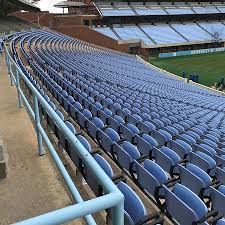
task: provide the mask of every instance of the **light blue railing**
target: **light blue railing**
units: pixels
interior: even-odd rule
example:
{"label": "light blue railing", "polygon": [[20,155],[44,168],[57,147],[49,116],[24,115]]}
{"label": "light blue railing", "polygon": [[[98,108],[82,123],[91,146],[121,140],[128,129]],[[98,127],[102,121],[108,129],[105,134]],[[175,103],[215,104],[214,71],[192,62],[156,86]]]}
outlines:
{"label": "light blue railing", "polygon": [[[16,223],[16,225],[53,225],[60,224],[79,218],[83,217],[87,224],[92,225],[96,224],[91,214],[105,209],[112,208],[112,225],[124,225],[124,197],[112,181],[105,173],[94,159],[55,112],[32,84],[12,58],[6,45],[4,46],[6,62],[11,82],[11,85],[16,85],[19,105],[20,108],[25,105],[35,122],[35,128],[37,136],[39,155],[41,156],[45,154],[45,150],[42,142],[44,141],[64,180],[74,200],[74,205],[60,209]],[[61,160],[49,139],[40,122],[39,107],[39,103],[42,105],[71,144],[73,148],[78,154],[82,160],[92,171],[94,176],[104,189],[105,194],[104,195],[90,200],[84,201],[64,166]],[[22,78],[32,92],[33,102],[33,109],[20,87],[20,81]]]}

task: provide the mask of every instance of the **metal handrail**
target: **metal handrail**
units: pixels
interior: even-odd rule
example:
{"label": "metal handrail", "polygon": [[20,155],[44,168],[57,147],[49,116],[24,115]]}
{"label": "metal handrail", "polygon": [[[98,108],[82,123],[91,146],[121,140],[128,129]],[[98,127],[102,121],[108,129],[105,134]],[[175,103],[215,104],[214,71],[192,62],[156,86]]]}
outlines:
{"label": "metal handrail", "polygon": [[[96,224],[91,214],[108,208],[112,208],[112,225],[124,225],[124,197],[109,177],[105,173],[91,155],[75,136],[62,120],[37,90],[12,58],[6,45],[4,43],[5,57],[12,86],[14,83],[17,89],[19,107],[22,108],[24,103],[35,122],[35,128],[37,136],[39,155],[41,156],[45,154],[42,141],[43,139],[62,176],[74,200],[77,204],[67,207],[19,222],[13,225],[53,225],[60,224],[79,218],[84,217],[86,223],[92,225]],[[48,137],[40,122],[39,107],[39,102],[51,117],[59,128],[64,134],[74,149],[82,160],[92,172],[99,183],[104,189],[106,195],[99,197],[97,197],[91,200],[83,201],[74,183],[65,168],[61,160]],[[20,79],[21,77],[30,89],[32,93],[34,106],[34,111],[32,108],[20,87]],[[12,67],[16,68],[14,73]]]}

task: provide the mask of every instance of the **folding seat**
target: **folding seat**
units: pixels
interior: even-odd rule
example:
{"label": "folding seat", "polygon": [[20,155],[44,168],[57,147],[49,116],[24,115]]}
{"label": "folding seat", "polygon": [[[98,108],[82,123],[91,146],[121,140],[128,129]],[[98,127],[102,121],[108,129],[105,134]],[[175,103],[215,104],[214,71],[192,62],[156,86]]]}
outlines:
{"label": "folding seat", "polygon": [[194,151],[199,151],[203,152],[213,158],[214,158],[217,153],[214,149],[206,144],[205,144],[199,143],[201,144],[197,144],[193,146]]}
{"label": "folding seat", "polygon": [[69,95],[68,94],[67,98],[63,99],[63,106],[66,112],[68,112],[69,115],[71,115],[70,110],[70,105],[72,105],[75,101],[73,97]]}
{"label": "folding seat", "polygon": [[[95,195],[98,196],[102,195],[102,191],[103,191],[100,184],[99,184],[97,180],[94,176],[92,172],[88,167],[84,165],[84,173],[85,179],[93,192],[94,192]],[[114,175],[114,173],[111,167],[107,161],[100,155],[98,154],[96,154],[93,156],[96,161],[101,167],[104,171],[109,177],[111,179],[113,179]]]}
{"label": "folding seat", "polygon": [[151,117],[155,119],[159,119],[160,117],[160,115],[159,114],[155,112],[151,112],[150,115]]}
{"label": "folding seat", "polygon": [[103,107],[99,102],[95,102],[95,103],[90,105],[90,110],[93,115],[94,116],[98,116],[98,110],[102,110],[103,108]]}
{"label": "folding seat", "polygon": [[198,151],[196,152],[190,152],[190,163],[196,165],[206,172],[211,176],[213,176],[215,175],[216,167],[216,161],[208,155],[202,152]]}
{"label": "folding seat", "polygon": [[125,124],[121,125],[119,131],[120,129],[120,134],[122,135],[123,139],[124,139],[132,143],[136,143],[136,137],[140,132],[138,128],[134,125],[130,123]]}
{"label": "folding seat", "polygon": [[63,106],[64,106],[63,103],[64,100],[67,99],[68,95],[68,93],[64,90],[59,94],[58,99],[59,103]]}
{"label": "folding seat", "polygon": [[156,129],[164,128],[165,126],[163,122],[159,119],[154,119],[152,121],[151,119],[151,123],[156,127]]}
{"label": "folding seat", "polygon": [[140,116],[136,114],[131,114],[133,115],[128,115],[127,118],[127,122],[132,124],[136,126],[138,124],[136,123],[142,122],[142,120],[141,116]]}
{"label": "folding seat", "polygon": [[91,97],[86,98],[88,99],[83,99],[83,103],[84,107],[85,108],[89,110],[90,110],[91,107],[90,106],[94,104],[94,99]]}
{"label": "folding seat", "polygon": [[118,113],[116,114],[122,118],[122,119],[126,121],[127,116],[130,115],[131,115],[131,111],[129,109],[125,108],[121,109],[118,109],[116,113]]}
{"label": "folding seat", "polygon": [[[47,113],[44,107],[39,103],[39,110],[42,115],[44,115],[45,118],[48,116],[46,115]],[[50,99],[45,93],[44,96],[43,96],[47,103],[49,104],[50,103]]]}
{"label": "folding seat", "polygon": [[178,130],[174,127],[172,126],[174,125],[170,125],[165,127],[161,130],[163,130],[167,132],[173,137],[175,137],[179,135],[179,134]]}
{"label": "folding seat", "polygon": [[87,127],[87,120],[91,120],[92,116],[91,112],[88,110],[87,109],[83,109],[80,113],[77,113],[77,119],[78,123],[80,126],[81,127],[84,129],[88,128]]}
{"label": "folding seat", "polygon": [[179,171],[181,184],[187,187],[191,190],[201,198],[203,199],[204,198],[209,197],[210,193],[209,192],[209,187],[214,184],[215,184],[219,183],[217,181],[213,182],[212,181],[211,177],[203,170],[194,164],[189,163],[184,166],[179,166]]}
{"label": "folding seat", "polygon": [[[169,119],[164,117],[165,118],[161,118],[159,119],[163,122],[164,126],[167,126],[172,124],[170,120]],[[167,116],[167,115],[166,114],[166,116]]]}
{"label": "folding seat", "polygon": [[219,139],[218,136],[214,135],[216,134],[211,134],[207,133],[209,134],[204,135],[204,137],[216,143],[219,143]]}
{"label": "folding seat", "polygon": [[225,167],[221,168],[217,167],[216,170],[216,179],[224,185],[225,185]]}
{"label": "folding seat", "polygon": [[143,134],[139,136],[138,134],[137,139],[137,147],[140,152],[144,155],[152,157],[153,155],[152,156],[153,147],[157,147],[158,145],[157,141],[153,138],[147,134]]}
{"label": "folding seat", "polygon": [[180,120],[179,125],[183,126],[185,130],[187,130],[191,128],[191,125],[185,121],[181,121]]}
{"label": "folding seat", "polygon": [[102,103],[103,107],[108,108],[110,108],[110,105],[114,104],[113,103],[113,101],[109,98],[104,98],[106,99],[102,99]]}
{"label": "folding seat", "polygon": [[170,190],[165,186],[163,186],[165,190],[165,202],[167,215],[168,213],[176,223],[182,225],[191,225],[195,224],[208,225],[210,224],[206,221],[209,219],[214,216],[218,216],[218,212],[208,213],[208,210],[206,206],[202,200],[193,192],[186,187],[180,184],[175,184],[175,185],[172,191]]}
{"label": "folding seat", "polygon": [[166,171],[170,174],[171,178],[172,176],[173,178],[174,174],[178,173],[178,164],[182,162],[180,158],[174,151],[167,147],[164,147],[164,146],[159,149],[155,148],[154,149],[155,162],[159,165]]}
{"label": "folding seat", "polygon": [[221,213],[224,218],[225,216],[225,206],[224,208],[225,204],[225,185],[221,185],[215,188],[216,187],[210,187],[210,191],[212,204],[212,209],[216,210],[220,213]]}
{"label": "folding seat", "polygon": [[[50,122],[51,118],[48,112],[46,110],[44,113],[44,117],[47,122],[48,125],[50,125]],[[53,102],[49,102],[49,104],[52,108],[55,112],[56,111],[56,107],[54,103]]]}
{"label": "folding seat", "polygon": [[191,136],[185,133],[184,133],[180,135],[179,134],[178,138],[183,141],[187,143],[191,146],[195,145],[196,144],[196,140]]}
{"label": "folding seat", "polygon": [[108,124],[108,118],[112,116],[112,112],[107,108],[103,108],[103,110],[99,109],[98,111],[98,115],[101,120],[102,120],[104,124]]}
{"label": "folding seat", "polygon": [[81,104],[81,101],[83,104],[83,99],[87,99],[88,97],[88,96],[85,92],[81,92],[79,96],[78,94],[78,100]]}
{"label": "folding seat", "polygon": [[[149,111],[144,108],[142,108],[143,112],[143,113],[140,114],[140,115],[142,119],[142,121],[150,121],[151,120],[151,116],[149,115],[147,111]],[[139,123],[140,123],[140,122],[139,121]]]}
{"label": "folding seat", "polygon": [[145,133],[149,134],[154,130],[156,129],[155,125],[148,121],[142,121],[144,122],[139,122],[137,125],[137,126],[141,133]]}
{"label": "folding seat", "polygon": [[164,184],[172,187],[177,180],[175,179],[170,179],[166,172],[157,164],[149,159],[145,159],[143,165],[136,160],[134,162],[134,168],[135,166],[137,176],[136,177],[137,183],[150,195],[155,199],[157,203],[161,206],[160,199],[160,198],[164,196],[164,190],[162,187],[163,183]]}
{"label": "folding seat", "polygon": [[200,141],[200,137],[201,138],[199,134],[191,130],[189,130],[185,133],[190,136],[194,139],[195,139],[196,143],[199,139]]}
{"label": "folding seat", "polygon": [[115,104],[111,104],[110,103],[109,108],[112,112],[114,114],[116,114],[119,109],[121,109],[121,105],[118,103],[113,103]]}
{"label": "folding seat", "polygon": [[162,129],[157,130],[159,131],[155,130],[154,129],[151,133],[151,136],[156,140],[159,145],[164,145],[168,142],[172,140],[172,136],[166,131]]}
{"label": "folding seat", "polygon": [[[63,133],[63,131],[62,133],[60,129],[59,128],[58,135],[59,144],[61,144],[64,149],[65,149],[69,156],[71,153],[71,151],[69,141],[68,141]],[[71,131],[74,135],[77,135],[77,132],[73,125],[70,121],[65,121],[65,123],[67,126]]]}
{"label": "folding seat", "polygon": [[104,130],[99,130],[98,139],[98,140],[100,144],[103,148],[105,151],[110,152],[112,153],[113,151],[113,145],[119,142],[119,141],[123,141],[120,138],[119,134],[114,130],[111,128],[107,128],[103,131]]}
{"label": "folding seat", "polygon": [[122,168],[127,171],[132,175],[133,171],[135,171],[134,162],[134,160],[138,160],[141,156],[139,151],[138,150],[134,145],[127,141],[123,141],[125,142],[122,142],[113,146],[113,154],[115,154],[116,158],[117,161]]}
{"label": "folding seat", "polygon": [[218,147],[218,145],[214,142],[209,139],[203,139],[202,142],[203,143],[207,145],[208,145],[214,149],[217,149]]}
{"label": "folding seat", "polygon": [[[96,96],[96,101],[100,103],[101,104],[102,104],[102,100],[106,98],[104,94],[100,94]],[[101,92],[101,90],[98,91]],[[100,87],[100,89],[101,89],[101,88]]]}
{"label": "folding seat", "polygon": [[117,132],[120,132],[120,129],[121,125],[125,124],[125,122],[122,117],[118,116],[119,115],[114,115],[114,117],[109,117],[108,120],[108,125]]}
{"label": "folding seat", "polygon": [[87,120],[87,130],[91,137],[95,140],[96,140],[98,136],[98,132],[102,129],[104,128],[104,124],[99,118],[95,117],[94,116],[91,120]]}
{"label": "folding seat", "polygon": [[160,217],[158,213],[154,213],[149,215],[147,215],[147,211],[143,203],[136,193],[131,189],[128,185],[121,181],[117,185],[118,189],[121,191],[124,196],[124,224],[126,225],[145,224],[149,223],[150,224],[163,224],[163,219],[161,218]]}
{"label": "folding seat", "polygon": [[[77,168],[77,170],[79,170],[83,175],[83,164],[82,160],[78,154],[77,153],[75,149],[71,149],[70,152],[71,150],[71,159]],[[91,148],[90,144],[89,143],[86,139],[86,138],[81,135],[77,135],[77,138],[90,154],[95,153]]]}
{"label": "folding seat", "polygon": [[68,114],[75,120],[77,120],[78,113],[82,111],[83,107],[82,106],[79,102],[75,101],[73,101],[72,97],[71,100],[72,104],[67,105],[69,106],[68,110]]}
{"label": "folding seat", "polygon": [[181,125],[177,123],[178,124],[173,124],[173,126],[179,133],[180,134],[184,132],[185,132],[185,128]]}
{"label": "folding seat", "polygon": [[138,108],[133,106],[131,109],[134,114],[141,114],[141,109],[140,111],[141,107],[141,104]]}
{"label": "folding seat", "polygon": [[204,133],[207,131],[207,126],[206,126],[204,124],[193,126],[196,128],[200,130]]}

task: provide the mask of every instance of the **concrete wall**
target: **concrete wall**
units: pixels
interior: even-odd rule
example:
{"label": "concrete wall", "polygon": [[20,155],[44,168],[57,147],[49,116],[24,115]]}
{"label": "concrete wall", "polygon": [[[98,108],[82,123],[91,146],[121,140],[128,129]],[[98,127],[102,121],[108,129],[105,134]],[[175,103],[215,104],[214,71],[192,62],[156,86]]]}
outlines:
{"label": "concrete wall", "polygon": [[52,28],[57,31],[73,37],[75,37],[88,42],[105,47],[115,50],[122,51],[128,53],[129,51],[129,49],[128,44],[123,44],[119,45],[117,40],[115,40],[100,33],[95,31],[92,29],[88,27],[80,26],[57,26]]}

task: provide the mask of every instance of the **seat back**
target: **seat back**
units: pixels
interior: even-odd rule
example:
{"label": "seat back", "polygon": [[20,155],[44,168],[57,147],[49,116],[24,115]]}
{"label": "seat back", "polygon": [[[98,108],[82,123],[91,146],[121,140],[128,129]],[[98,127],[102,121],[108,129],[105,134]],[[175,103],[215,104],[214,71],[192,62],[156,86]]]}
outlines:
{"label": "seat back", "polygon": [[124,196],[124,209],[129,215],[135,224],[140,221],[143,217],[147,215],[146,209],[140,198],[138,196],[128,185],[123,182],[119,182],[117,186]]}

